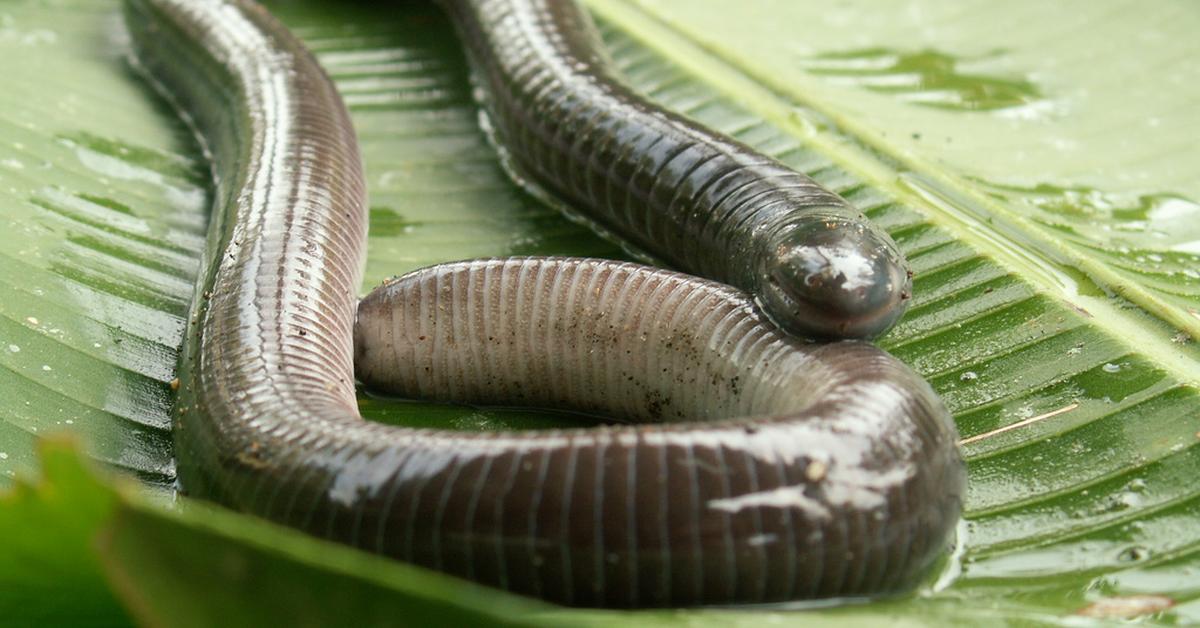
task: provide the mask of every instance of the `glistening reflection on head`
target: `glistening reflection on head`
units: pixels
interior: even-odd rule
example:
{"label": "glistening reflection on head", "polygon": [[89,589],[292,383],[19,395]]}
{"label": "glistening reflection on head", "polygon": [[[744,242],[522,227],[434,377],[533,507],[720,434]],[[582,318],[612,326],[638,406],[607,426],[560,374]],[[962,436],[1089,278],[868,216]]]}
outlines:
{"label": "glistening reflection on head", "polygon": [[903,314],[911,292],[911,277],[895,244],[879,232],[865,227],[864,222],[831,212],[827,215],[809,213],[801,220],[782,226],[772,237],[772,243],[757,266],[761,307],[778,325],[794,333],[814,338],[853,337],[872,338],[888,330]]}

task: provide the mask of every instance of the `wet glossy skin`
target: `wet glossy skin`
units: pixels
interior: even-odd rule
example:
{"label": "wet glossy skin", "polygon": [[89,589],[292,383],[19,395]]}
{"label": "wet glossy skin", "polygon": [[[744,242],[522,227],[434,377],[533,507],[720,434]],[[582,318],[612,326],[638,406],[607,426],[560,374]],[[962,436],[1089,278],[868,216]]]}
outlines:
{"label": "wet glossy skin", "polygon": [[[364,187],[352,128],[334,88],[302,46],[263,10],[246,1],[129,0],[127,19],[140,60],[192,118],[214,158],[217,182],[208,257],[188,332],[174,435],[182,490],[344,543],[511,590],[573,605],[650,606],[755,602],[888,592],[908,588],[938,555],[959,516],[964,475],[951,420],[929,386],[896,359],[865,343],[802,344],[770,325],[744,293],[724,285],[642,266],[595,260],[511,259],[440,265],[391,282],[354,306],[364,240]],[[353,388],[355,371],[367,385],[425,398],[582,409],[647,423],[572,430],[478,433],[400,428],[361,420]]]}
{"label": "wet glossy skin", "polygon": [[829,338],[870,338],[885,332],[900,318],[912,290],[905,260],[890,237],[842,199],[808,177],[740,143],[648,102],[615,78],[587,14],[575,2],[560,0],[442,0],[471,56],[496,141],[507,151],[511,169],[639,248],[681,270],[736,285],[754,294],[775,322],[801,336]]}

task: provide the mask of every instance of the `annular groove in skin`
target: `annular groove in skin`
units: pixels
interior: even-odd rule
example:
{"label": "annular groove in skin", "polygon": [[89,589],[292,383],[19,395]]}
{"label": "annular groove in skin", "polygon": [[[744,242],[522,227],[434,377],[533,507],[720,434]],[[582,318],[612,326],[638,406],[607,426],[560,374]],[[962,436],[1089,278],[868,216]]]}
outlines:
{"label": "annular groove in skin", "polygon": [[[174,436],[183,491],[354,546],[522,593],[573,605],[650,606],[752,602],[888,592],[909,587],[938,555],[958,517],[964,480],[953,425],[930,387],[895,358],[863,342],[808,345],[777,331],[743,292],[721,284],[624,262],[525,258],[465,262],[431,267],[386,284],[354,307],[364,241],[364,187],[352,127],[334,87],[298,41],[258,6],[244,0],[127,0],[127,20],[140,62],[192,119],[214,160],[216,181],[207,268],[200,282],[184,355]],[[354,371],[369,386],[430,399],[545,406],[600,412],[638,423],[553,431],[473,433],[403,428],[364,421],[356,409]]]}
{"label": "annular groove in skin", "polygon": [[891,327],[904,311],[912,288],[906,261],[891,238],[845,201],[810,178],[742,144],[652,104],[625,86],[612,70],[587,13],[572,0],[441,0],[466,46],[484,96],[489,128],[506,153],[512,170],[618,236],[680,270],[729,283],[753,293],[776,323],[800,335],[828,338],[877,336]]}

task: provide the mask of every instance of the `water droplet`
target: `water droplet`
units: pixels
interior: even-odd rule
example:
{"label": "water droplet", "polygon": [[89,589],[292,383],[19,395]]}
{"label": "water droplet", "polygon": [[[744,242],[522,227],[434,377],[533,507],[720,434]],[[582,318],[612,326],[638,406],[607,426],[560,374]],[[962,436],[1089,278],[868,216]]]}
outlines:
{"label": "water droplet", "polygon": [[30,316],[25,319],[29,324],[37,326],[39,324],[39,320],[36,317]]}
{"label": "water droplet", "polygon": [[1110,501],[1108,511],[1122,511],[1137,506],[1141,503],[1141,499],[1136,493],[1130,492],[1123,492],[1113,497]]}
{"label": "water droplet", "polygon": [[1118,554],[1117,559],[1122,562],[1135,562],[1144,560],[1150,556],[1150,550],[1141,546],[1131,546],[1123,550]]}
{"label": "water droplet", "polygon": [[8,346],[8,350],[13,353],[17,353],[21,350],[19,346],[15,344],[11,344]]}
{"label": "water droplet", "polygon": [[51,367],[48,365],[42,365],[42,370],[47,372],[52,371],[52,367]]}
{"label": "water droplet", "polygon": [[978,379],[978,374],[972,371],[966,371],[960,375],[960,381],[967,382],[973,381]]}
{"label": "water droplet", "polygon": [[0,460],[4,460],[8,459],[9,455],[5,452],[0,452]]}
{"label": "water droplet", "polygon": [[1111,363],[1107,363],[1102,366],[1102,370],[1107,373],[1116,373],[1121,370],[1121,366],[1117,364]]}

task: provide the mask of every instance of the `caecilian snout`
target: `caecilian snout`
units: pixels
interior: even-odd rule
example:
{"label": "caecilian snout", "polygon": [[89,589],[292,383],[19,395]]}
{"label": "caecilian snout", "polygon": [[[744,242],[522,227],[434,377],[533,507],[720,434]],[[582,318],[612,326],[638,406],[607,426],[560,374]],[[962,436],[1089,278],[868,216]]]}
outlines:
{"label": "caecilian snout", "polygon": [[892,326],[905,310],[911,291],[911,279],[902,258],[895,245],[886,235],[857,221],[839,217],[824,217],[808,221],[786,232],[761,266],[760,300],[766,313],[781,326],[798,335],[820,338],[870,338],[880,335]]}

